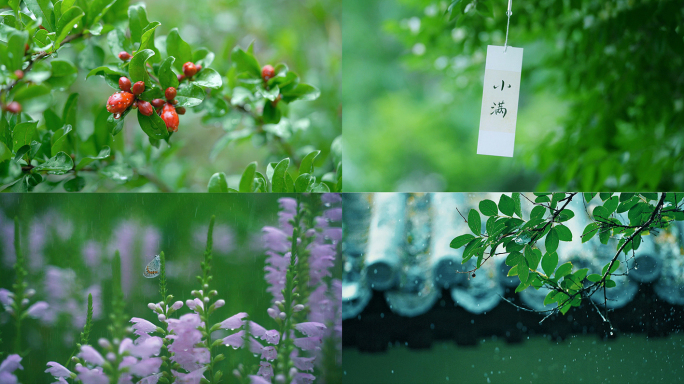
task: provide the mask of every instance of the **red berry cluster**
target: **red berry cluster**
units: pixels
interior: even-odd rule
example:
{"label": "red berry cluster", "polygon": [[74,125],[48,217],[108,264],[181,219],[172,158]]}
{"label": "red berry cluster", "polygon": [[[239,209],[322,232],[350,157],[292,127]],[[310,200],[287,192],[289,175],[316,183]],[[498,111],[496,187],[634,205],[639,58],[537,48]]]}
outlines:
{"label": "red berry cluster", "polygon": [[[130,79],[124,77],[120,77],[119,82],[119,88],[122,90],[110,96],[107,102],[107,110],[111,113],[115,113],[114,118],[118,119],[129,107],[138,108],[143,115],[150,116],[155,112],[155,109],[165,123],[168,131],[173,132],[177,131],[179,123],[178,115],[176,109],[173,105],[175,103],[176,89],[172,87],[168,88],[165,93],[168,102],[161,99],[155,99],[150,103],[137,97],[145,91],[145,85],[143,81],[139,81],[132,85]],[[184,113],[185,109],[181,107],[178,112]]]}

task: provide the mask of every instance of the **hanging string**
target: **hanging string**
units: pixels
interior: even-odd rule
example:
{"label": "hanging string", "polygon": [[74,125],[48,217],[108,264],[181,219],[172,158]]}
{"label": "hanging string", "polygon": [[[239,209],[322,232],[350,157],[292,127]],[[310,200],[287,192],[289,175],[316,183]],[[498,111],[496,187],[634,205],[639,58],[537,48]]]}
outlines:
{"label": "hanging string", "polygon": [[504,47],[504,52],[505,54],[507,49],[507,45],[509,30],[510,22],[510,18],[512,14],[512,0],[508,0],[508,9],[506,13],[506,14],[508,18],[507,25],[505,42]]}

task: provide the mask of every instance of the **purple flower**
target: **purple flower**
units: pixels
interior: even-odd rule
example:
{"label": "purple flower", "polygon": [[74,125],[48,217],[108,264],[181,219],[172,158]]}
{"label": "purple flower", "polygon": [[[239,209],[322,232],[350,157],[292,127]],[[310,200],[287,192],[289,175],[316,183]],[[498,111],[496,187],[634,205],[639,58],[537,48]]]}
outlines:
{"label": "purple flower", "polygon": [[152,375],[159,372],[162,362],[161,358],[157,357],[152,358],[143,359],[130,367],[130,372],[134,375],[140,377],[144,377]]}
{"label": "purple flower", "polygon": [[276,359],[277,357],[277,350],[272,346],[267,346],[263,348],[261,352],[261,359],[267,360],[271,361]]}
{"label": "purple flower", "polygon": [[100,262],[101,250],[101,246],[98,242],[91,240],[86,242],[81,251],[84,257],[86,265],[92,268],[98,267]]}
{"label": "purple flower", "polygon": [[[177,362],[183,368],[191,373],[199,369],[210,361],[210,354],[207,348],[197,348],[194,346],[202,341],[202,334],[198,329],[203,323],[197,314],[193,313],[184,315],[177,319],[167,319],[168,330],[175,334],[165,336],[173,342],[168,346],[168,351],[174,353],[170,360]],[[191,378],[195,376],[187,376]]]}
{"label": "purple flower", "polygon": [[203,302],[198,298],[194,298],[196,299],[190,300],[191,299],[186,300],[186,306],[190,308],[192,310],[196,312],[198,312],[194,309],[198,307],[201,309],[205,309],[204,308]]}
{"label": "purple flower", "polygon": [[234,350],[235,349],[241,348],[244,344],[244,336],[245,332],[246,331],[242,330],[236,333],[223,338],[223,344],[227,346],[232,346]]}
{"label": "purple flower", "polygon": [[325,204],[332,204],[341,203],[342,201],[341,195],[338,193],[325,193],[321,195],[321,201]]}
{"label": "purple flower", "polygon": [[267,341],[267,342],[271,344],[276,345],[279,343],[280,337],[280,333],[276,330],[270,330],[266,331],[263,338],[261,338]]}
{"label": "purple flower", "polygon": [[292,357],[292,360],[296,368],[302,371],[313,371],[314,367],[314,363],[315,357]]}
{"label": "purple flower", "polygon": [[109,384],[109,380],[103,371],[102,367],[97,367],[91,370],[85,367],[78,363],[75,368],[78,373],[77,378],[84,384]]}
{"label": "purple flower", "polygon": [[263,228],[263,235],[262,240],[267,248],[275,252],[283,253],[288,251],[291,247],[291,243],[288,239],[288,235],[280,229],[278,228],[267,226]]}
{"label": "purple flower", "polygon": [[0,303],[1,303],[6,306],[10,306],[13,304],[13,300],[14,294],[10,291],[4,288],[0,288]]}
{"label": "purple flower", "polygon": [[299,372],[294,375],[294,377],[292,383],[295,384],[311,384],[315,380],[315,376],[311,374],[307,373]]}
{"label": "purple flower", "polygon": [[181,301],[176,301],[172,306],[171,308],[174,310],[178,310],[183,307],[183,302]]}
{"label": "purple flower", "polygon": [[339,207],[337,208],[333,208],[329,209],[324,212],[324,217],[329,220],[332,221],[341,221],[342,219],[342,209],[343,208]]}
{"label": "purple flower", "polygon": [[294,345],[303,350],[312,351],[318,349],[322,342],[321,337],[306,337],[302,338],[294,338]]}
{"label": "purple flower", "polygon": [[273,369],[271,363],[262,361],[261,363],[260,361],[260,366],[259,370],[257,374],[267,380],[270,381],[274,374]]}
{"label": "purple flower", "polygon": [[305,322],[295,325],[295,329],[303,333],[308,336],[313,337],[322,337],[327,327],[323,324],[316,322]]}
{"label": "purple flower", "polygon": [[48,362],[47,365],[49,368],[45,370],[46,373],[50,373],[53,376],[58,378],[61,377],[69,377],[73,373],[60,364],[55,362]]}
{"label": "purple flower", "polygon": [[81,352],[77,355],[86,361],[95,365],[99,365],[99,366],[103,365],[105,361],[101,354],[92,347],[88,345],[83,345],[85,346],[81,346]]}
{"label": "purple flower", "polygon": [[127,349],[131,355],[144,359],[146,359],[150,357],[159,355],[163,342],[160,337],[155,336],[146,338],[136,344],[130,344]]}
{"label": "purple flower", "polygon": [[20,363],[22,359],[18,354],[10,354],[0,365],[0,383],[6,384],[14,383],[18,383],[17,377],[12,373],[17,369],[24,369]]}
{"label": "purple flower", "polygon": [[156,325],[146,320],[141,318],[134,317],[129,321],[135,324],[131,327],[133,328],[135,334],[140,336],[149,335],[149,333],[156,331]]}
{"label": "purple flower", "polygon": [[151,375],[144,378],[140,380],[137,384],[157,384],[159,379],[162,375],[162,373],[157,373],[152,375]]}
{"label": "purple flower", "polygon": [[43,317],[46,311],[49,307],[49,306],[46,302],[42,301],[39,301],[30,306],[26,312],[28,316],[38,319]]}
{"label": "purple flower", "polygon": [[250,384],[271,384],[271,381],[261,376],[257,375],[250,375],[248,376],[250,379]]}
{"label": "purple flower", "polygon": [[241,312],[232,316],[225,320],[220,323],[220,328],[225,329],[233,330],[239,328],[240,328],[244,325],[245,321],[241,320],[249,315],[245,312]]}
{"label": "purple flower", "polygon": [[177,378],[176,383],[183,384],[199,384],[201,379],[205,377],[203,375],[207,367],[201,367],[186,374],[176,371],[172,371],[174,375]]}
{"label": "purple flower", "polygon": [[262,353],[262,352],[264,348],[262,344],[254,338],[250,336],[249,345],[249,349],[252,353],[257,354]]}

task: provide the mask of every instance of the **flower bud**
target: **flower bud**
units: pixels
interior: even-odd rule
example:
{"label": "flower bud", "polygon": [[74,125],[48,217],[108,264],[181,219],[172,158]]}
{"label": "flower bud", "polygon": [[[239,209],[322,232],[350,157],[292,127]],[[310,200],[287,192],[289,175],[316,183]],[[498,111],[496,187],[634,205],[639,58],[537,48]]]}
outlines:
{"label": "flower bud", "polygon": [[160,314],[158,315],[158,319],[160,322],[164,322],[166,320],[166,316],[162,314]]}
{"label": "flower bud", "polygon": [[123,76],[119,78],[119,88],[123,91],[127,92],[131,92],[131,82],[129,78]]}
{"label": "flower bud", "polygon": [[181,301],[177,301],[172,305],[172,309],[174,310],[178,310],[183,306],[183,302]]}
{"label": "flower bud", "polygon": [[208,297],[204,297],[203,301],[204,301],[205,304],[208,304],[210,300],[210,298]]}
{"label": "flower bud", "polygon": [[285,320],[287,316],[285,312],[280,312],[279,314],[279,318],[283,320]]}
{"label": "flower bud", "polygon": [[306,307],[302,304],[298,304],[294,306],[293,309],[294,312],[299,312],[301,311]]}
{"label": "flower bud", "polygon": [[165,100],[159,98],[157,99],[153,99],[151,103],[156,109],[161,108],[163,107],[166,102],[165,101]]}
{"label": "flower bud", "polygon": [[98,338],[98,343],[102,348],[109,349],[111,348],[111,344],[110,344],[109,340],[108,340],[104,338],[100,338],[99,340]]}
{"label": "flower bud", "polygon": [[116,361],[116,355],[112,352],[108,352],[106,355],[106,359],[113,362]]}
{"label": "flower bud", "polygon": [[131,88],[131,93],[132,93],[137,96],[144,92],[145,88],[145,83],[142,81],[137,81]]}
{"label": "flower bud", "polygon": [[30,298],[36,293],[35,289],[29,289],[25,292],[25,296],[29,298]]}
{"label": "flower bud", "polygon": [[29,299],[28,298],[24,298],[21,303],[21,306],[25,306],[28,305],[29,301]]}
{"label": "flower bud", "polygon": [[154,311],[156,308],[156,304],[154,303],[148,303],[148,305],[147,305],[149,309]]}
{"label": "flower bud", "polygon": [[225,301],[226,300],[221,299],[217,300],[214,304],[215,308],[219,308],[225,305]]}
{"label": "flower bud", "polygon": [[119,53],[118,56],[120,60],[125,61],[130,60],[132,56],[127,52],[123,51]]}
{"label": "flower bud", "polygon": [[270,317],[275,319],[277,316],[277,311],[273,308],[268,308],[267,311],[267,313]]}

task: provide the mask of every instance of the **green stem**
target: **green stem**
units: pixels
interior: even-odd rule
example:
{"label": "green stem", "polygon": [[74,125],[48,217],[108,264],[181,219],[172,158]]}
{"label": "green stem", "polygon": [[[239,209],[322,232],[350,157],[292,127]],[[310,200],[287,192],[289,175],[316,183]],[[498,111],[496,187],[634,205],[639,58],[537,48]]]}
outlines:
{"label": "green stem", "polygon": [[25,262],[20,245],[20,229],[18,217],[15,217],[14,222],[14,242],[16,261],[14,266],[16,277],[16,281],[13,287],[14,293],[13,306],[16,330],[14,348],[15,353],[20,354],[21,352],[21,342],[22,338],[21,333],[21,322],[24,317],[22,303],[24,299],[24,293],[27,287],[27,285],[24,280],[27,273],[25,269]]}

